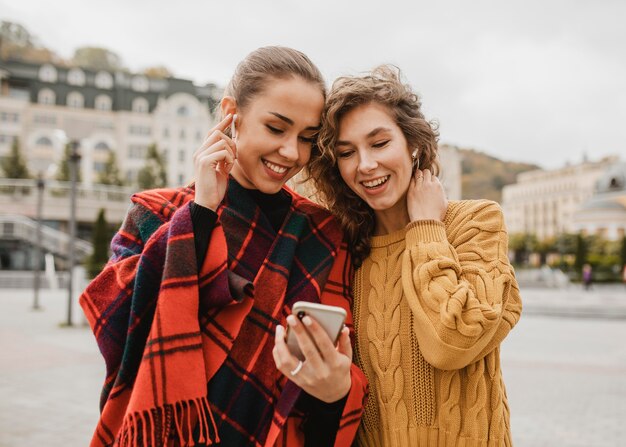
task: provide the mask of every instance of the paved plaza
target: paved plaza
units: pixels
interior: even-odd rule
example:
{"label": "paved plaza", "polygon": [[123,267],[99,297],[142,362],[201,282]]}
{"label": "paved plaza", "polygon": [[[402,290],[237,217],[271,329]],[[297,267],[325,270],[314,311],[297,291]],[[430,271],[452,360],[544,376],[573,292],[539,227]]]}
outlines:
{"label": "paved plaza", "polygon": [[[526,314],[502,346],[502,363],[512,417],[512,430],[516,447],[614,447],[623,445],[626,437],[626,290],[622,287],[599,288],[587,293],[574,286],[566,291],[543,289],[522,290]],[[50,447],[82,447],[87,445],[97,419],[99,392],[104,376],[104,365],[92,335],[77,311],[73,317],[75,327],[60,327],[66,319],[66,295],[64,291],[43,291],[41,298],[42,311],[33,311],[31,290],[0,290],[0,447],[28,447],[38,445]]]}

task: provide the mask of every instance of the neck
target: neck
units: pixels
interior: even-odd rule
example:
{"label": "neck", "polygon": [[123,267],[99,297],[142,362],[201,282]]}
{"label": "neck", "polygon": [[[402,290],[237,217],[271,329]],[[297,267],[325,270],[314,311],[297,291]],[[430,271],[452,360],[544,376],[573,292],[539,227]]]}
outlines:
{"label": "neck", "polygon": [[375,211],[375,217],[376,221],[374,235],[386,235],[406,227],[410,222],[408,211],[406,204],[406,197],[403,197],[392,207],[385,210]]}

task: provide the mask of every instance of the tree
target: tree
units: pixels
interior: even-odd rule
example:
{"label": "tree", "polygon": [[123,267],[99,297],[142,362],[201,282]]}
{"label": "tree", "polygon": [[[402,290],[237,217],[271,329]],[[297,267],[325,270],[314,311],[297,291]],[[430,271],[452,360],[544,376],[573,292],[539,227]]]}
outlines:
{"label": "tree", "polygon": [[20,24],[8,21],[2,21],[0,24],[0,58],[5,59],[13,59],[24,60],[39,63],[45,63],[49,62],[60,63],[62,62],[61,58],[52,51],[40,45],[35,37],[24,27]]}
{"label": "tree", "polygon": [[153,143],[148,147],[145,166],[139,170],[137,179],[139,187],[142,189],[147,189],[165,187],[167,184],[167,175],[165,165],[162,157],[159,153],[156,144]]}
{"label": "tree", "polygon": [[119,55],[112,51],[105,48],[97,47],[81,47],[76,49],[72,59],[72,63],[79,66],[96,70],[105,70],[114,71],[123,69],[122,59]]}
{"label": "tree", "polygon": [[100,208],[94,227],[92,237],[93,251],[87,262],[86,270],[90,278],[95,278],[102,269],[108,260],[109,256],[109,248],[110,232],[105,217],[105,210]]}
{"label": "tree", "polygon": [[587,263],[588,249],[587,242],[584,236],[580,232],[577,236],[577,240],[574,265],[577,272],[581,272],[584,264]]}
{"label": "tree", "polygon": [[168,78],[173,76],[173,74],[167,67],[163,66],[155,66],[153,67],[149,67],[144,70],[143,74],[149,77],[156,78]]}
{"label": "tree", "polygon": [[626,236],[623,236],[621,242],[620,255],[622,266],[623,270],[625,266],[626,268]]}
{"label": "tree", "polygon": [[18,179],[22,179],[31,178],[28,168],[24,159],[22,156],[18,138],[15,137],[12,144],[10,154],[1,160],[1,166],[4,173],[7,178]]}
{"label": "tree", "polygon": [[119,168],[117,164],[115,151],[109,151],[109,156],[104,166],[104,170],[99,174],[98,178],[98,182],[102,184],[108,185],[123,186],[124,182],[120,176]]}
{"label": "tree", "polygon": [[[63,159],[61,161],[56,178],[60,181],[70,181],[70,167],[71,147],[71,143],[67,143],[65,146]],[[76,169],[77,169],[76,176],[76,181],[81,183],[81,172],[79,164],[77,162]]]}

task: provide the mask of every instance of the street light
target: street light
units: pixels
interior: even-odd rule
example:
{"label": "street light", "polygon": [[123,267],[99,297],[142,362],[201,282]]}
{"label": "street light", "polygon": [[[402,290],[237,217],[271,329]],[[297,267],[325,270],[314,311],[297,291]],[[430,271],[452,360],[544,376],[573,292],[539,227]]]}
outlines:
{"label": "street light", "polygon": [[74,140],[70,142],[69,166],[70,176],[70,215],[69,228],[70,232],[69,249],[69,270],[68,293],[68,301],[67,326],[72,326],[73,279],[75,259],[76,220],[76,200],[77,178],[78,165],[81,157],[78,151],[79,145],[78,141]]}
{"label": "street light", "polygon": [[40,280],[41,267],[42,249],[42,219],[43,195],[45,184],[42,172],[39,171],[36,182],[37,189],[36,222],[36,241],[34,253],[34,260],[35,264],[34,269],[34,281],[33,283],[34,287],[33,310],[39,310],[40,308],[39,302]]}

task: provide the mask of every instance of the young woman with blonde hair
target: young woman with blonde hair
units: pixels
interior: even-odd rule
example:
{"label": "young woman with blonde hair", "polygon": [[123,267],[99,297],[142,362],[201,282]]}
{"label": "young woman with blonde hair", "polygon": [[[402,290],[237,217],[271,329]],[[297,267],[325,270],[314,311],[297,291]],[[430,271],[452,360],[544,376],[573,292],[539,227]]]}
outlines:
{"label": "young woman with blonde hair", "polygon": [[383,65],[364,76],[338,78],[329,93],[319,141],[319,149],[308,168],[320,198],[340,220],[346,232],[355,269],[354,282],[355,361],[367,375],[371,391],[357,438],[359,446],[511,446],[509,411],[500,365],[500,344],[521,316],[521,302],[514,273],[507,257],[507,234],[499,205],[486,200],[448,201],[437,175],[437,129],[424,118],[418,96],[401,81],[398,69]]}

